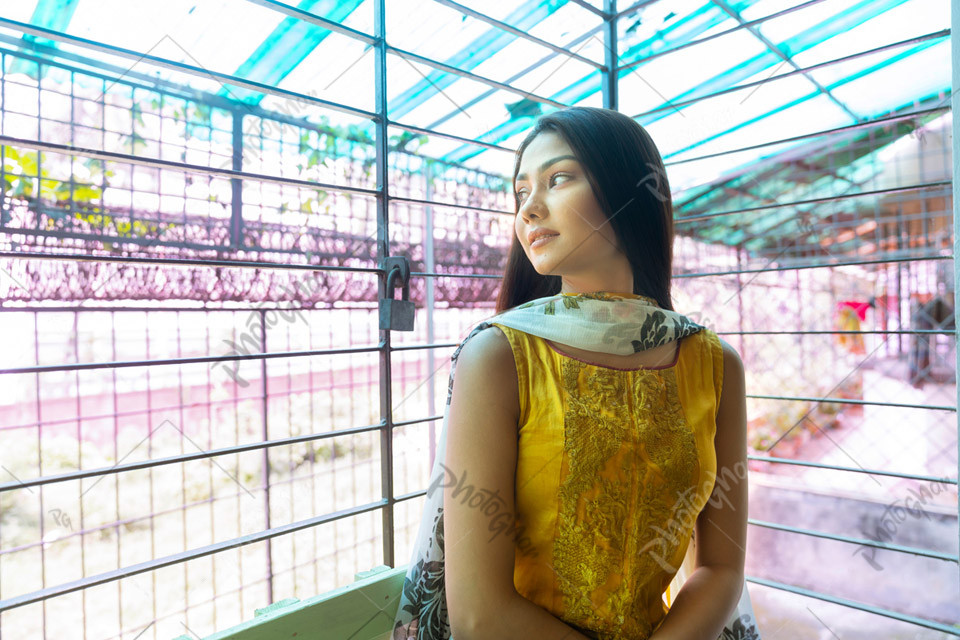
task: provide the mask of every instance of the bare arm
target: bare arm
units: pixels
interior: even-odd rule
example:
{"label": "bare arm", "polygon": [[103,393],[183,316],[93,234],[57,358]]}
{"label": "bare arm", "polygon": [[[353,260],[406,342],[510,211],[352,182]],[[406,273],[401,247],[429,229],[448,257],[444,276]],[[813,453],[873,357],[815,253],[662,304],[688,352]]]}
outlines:
{"label": "bare arm", "polygon": [[[519,413],[518,379],[510,344],[498,328],[482,331],[469,340],[458,357],[450,408],[445,457],[444,506],[446,593],[452,633],[455,639],[496,638],[500,640],[542,638],[553,640],[589,640],[588,638],[518,593],[514,585],[515,541],[505,532],[494,535],[508,513],[506,524],[512,525],[515,512],[515,490]],[[468,506],[480,502],[481,498],[470,499],[471,494],[483,496],[483,505],[495,502],[500,506],[496,511]]]}
{"label": "bare arm", "polygon": [[740,596],[744,575],[748,496],[746,474],[746,411],[744,369],[740,357],[730,345],[721,340],[724,354],[723,363],[724,371],[715,438],[718,476],[709,500],[700,513],[695,524],[696,554],[695,569],[684,583],[665,618],[650,640],[716,640],[736,606]]}

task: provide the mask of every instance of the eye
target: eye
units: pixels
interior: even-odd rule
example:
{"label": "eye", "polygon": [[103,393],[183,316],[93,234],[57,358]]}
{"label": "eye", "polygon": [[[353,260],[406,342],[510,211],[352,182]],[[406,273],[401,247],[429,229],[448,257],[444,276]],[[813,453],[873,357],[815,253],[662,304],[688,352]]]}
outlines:
{"label": "eye", "polygon": [[[550,186],[553,186],[553,182],[555,178],[559,177],[563,177],[567,178],[572,177],[568,174],[559,172],[551,175],[550,180]],[[521,187],[515,194],[518,199],[522,201],[522,196],[526,189]]]}

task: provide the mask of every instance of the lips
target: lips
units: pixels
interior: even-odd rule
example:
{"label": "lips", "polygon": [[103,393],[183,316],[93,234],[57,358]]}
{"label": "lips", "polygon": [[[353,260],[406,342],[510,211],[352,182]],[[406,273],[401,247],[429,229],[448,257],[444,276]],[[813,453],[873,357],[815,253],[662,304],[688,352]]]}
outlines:
{"label": "lips", "polygon": [[552,230],[542,228],[531,231],[528,235],[528,243],[531,244],[538,238],[543,236],[556,235],[560,235]]}

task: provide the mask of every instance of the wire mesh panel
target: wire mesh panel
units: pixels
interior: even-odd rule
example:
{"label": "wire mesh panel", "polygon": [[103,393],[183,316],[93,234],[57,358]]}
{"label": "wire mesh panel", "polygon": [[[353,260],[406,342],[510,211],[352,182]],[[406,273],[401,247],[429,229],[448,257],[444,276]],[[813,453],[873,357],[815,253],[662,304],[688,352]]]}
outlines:
{"label": "wire mesh panel", "polygon": [[[951,28],[948,4],[918,0],[859,3],[598,2],[492,3],[419,0],[284,3],[274,0],[144,3],[36,0],[0,8],[0,353],[0,637],[166,638],[209,635],[250,617],[254,609],[289,597],[306,598],[351,582],[356,572],[409,559],[436,450],[451,353],[473,324],[492,314],[514,228],[513,151],[539,115],[566,106],[603,106],[629,114],[651,133],[667,166],[675,223],[673,306],[735,347],[746,366],[750,501],[747,579],[765,637],[943,637],[960,635],[957,503],[955,140],[950,99]],[[381,330],[377,324],[380,300],[389,296],[384,259],[409,259],[418,320],[412,333]]]}

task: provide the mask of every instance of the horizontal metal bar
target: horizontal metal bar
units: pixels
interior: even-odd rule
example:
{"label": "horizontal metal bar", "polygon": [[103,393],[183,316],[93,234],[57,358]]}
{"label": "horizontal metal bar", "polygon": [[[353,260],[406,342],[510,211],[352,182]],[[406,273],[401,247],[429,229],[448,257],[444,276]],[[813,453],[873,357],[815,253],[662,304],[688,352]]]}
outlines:
{"label": "horizontal metal bar", "polygon": [[393,421],[393,427],[407,426],[422,423],[438,420],[443,418],[443,414],[437,414],[437,415],[414,419],[410,420],[400,421]]}
{"label": "horizontal metal bar", "polygon": [[[388,126],[398,128],[409,132],[431,136],[462,143],[463,144],[483,147],[492,150],[500,151],[512,154],[516,154],[516,149],[501,146],[496,144],[468,138],[435,130],[402,123],[398,121],[388,120]],[[494,175],[485,172],[477,171],[486,175]],[[395,199],[392,195],[390,199]]]}
{"label": "horizontal metal bar", "polygon": [[500,279],[504,276],[501,274],[465,274],[449,273],[427,272],[421,272],[411,271],[410,275],[420,277],[432,277],[443,278],[447,277],[454,278],[494,279]]}
{"label": "horizontal metal bar", "polygon": [[[103,313],[108,312],[149,312],[174,313],[197,312],[201,313],[220,312],[253,312],[286,311],[290,308],[278,307],[229,307],[215,308],[193,307],[108,307],[78,306],[62,306],[40,307],[31,306],[15,307],[9,306],[0,306],[0,312],[19,312],[24,313],[31,312],[75,312],[82,311]],[[302,311],[321,311],[327,309],[315,309],[303,307],[296,309]]]}
{"label": "horizontal metal bar", "polygon": [[821,531],[800,528],[748,518],[748,524],[803,535],[836,541],[845,543],[884,549],[947,561],[960,564],[960,557],[937,551],[874,541],[869,539],[852,537],[828,533]]}
{"label": "horizontal metal bar", "polygon": [[[799,74],[808,74],[821,68],[850,61],[858,58],[872,55],[892,48],[901,47],[923,41],[949,36],[951,30],[945,29],[885,45],[787,72],[760,80],[727,88],[696,97],[678,101],[670,101],[659,107],[631,116],[637,119],[667,110],[674,109],[714,98]],[[635,62],[630,64],[636,66]]]}
{"label": "horizontal metal bar", "polygon": [[216,266],[227,267],[311,271],[315,272],[332,271],[382,273],[384,269],[372,267],[347,267],[332,265],[305,265],[282,263],[261,262],[241,260],[203,259],[184,259],[106,255],[31,253],[16,251],[0,251],[0,258],[51,260],[71,260],[102,263],[122,263],[150,265],[155,264],[165,264],[175,266]]}
{"label": "horizontal metal bar", "polygon": [[369,45],[374,45],[378,42],[375,36],[351,28],[290,5],[274,0],[245,0],[251,3],[285,15],[321,28],[365,43]]}
{"label": "horizontal metal bar", "polygon": [[748,575],[744,577],[747,581],[760,585],[843,606],[894,619],[911,624],[941,631],[960,638],[960,629],[932,621],[873,606],[807,589]]}
{"label": "horizontal metal bar", "polygon": [[795,396],[783,396],[767,395],[747,394],[747,398],[789,401],[810,401],[821,403],[849,404],[863,406],[875,406],[909,408],[946,411],[953,412],[957,412],[957,407],[946,405],[930,405],[903,403],[883,402],[869,401],[846,398],[832,398],[826,397],[822,398]]}
{"label": "horizontal metal bar", "polygon": [[[648,5],[653,4],[660,0],[641,0],[634,3],[628,7],[622,10],[618,10],[611,18],[618,20],[627,15],[630,15],[638,9]],[[609,15],[608,13],[603,15]]]}
{"label": "horizontal metal bar", "polygon": [[584,0],[568,0],[571,2],[595,14],[604,19],[608,19],[609,14],[602,10],[590,4]]}
{"label": "horizontal metal bar", "polygon": [[389,505],[390,501],[383,499],[377,501],[327,514],[256,532],[244,536],[147,561],[25,594],[0,601],[0,613],[20,607],[147,572],[174,565],[232,549],[347,518],[378,510]]}
{"label": "horizontal metal bar", "polygon": [[[785,203],[775,203],[735,210],[723,211],[692,216],[677,217],[673,220],[676,224],[694,221],[693,222],[725,216],[786,207],[793,207],[810,204],[818,204],[891,193],[899,193],[937,187],[950,187],[953,180],[944,180],[904,186],[873,190],[801,200],[796,200]],[[948,191],[943,195],[950,195]]]}
{"label": "horizontal metal bar", "polygon": [[[108,368],[112,369],[145,366],[182,365],[249,360],[265,360],[269,359],[350,354],[379,351],[386,348],[394,352],[456,347],[460,343],[440,343],[388,346],[382,341],[378,346],[337,349],[263,352],[257,353],[231,355],[186,357],[166,359],[129,361],[81,363],[24,367],[8,369],[0,369],[0,375],[11,374],[49,373],[59,371],[76,371],[102,369]],[[297,308],[287,310],[302,310]]]}
{"label": "horizontal metal bar", "polygon": [[673,278],[710,277],[751,273],[759,273],[824,268],[830,268],[844,266],[856,266],[872,264],[882,264],[906,262],[916,262],[928,260],[953,260],[953,255],[946,256],[922,256],[906,258],[891,258],[856,261],[842,261],[818,264],[802,264],[771,268],[751,269],[711,272],[673,274]]}
{"label": "horizontal metal bar", "polygon": [[772,141],[764,142],[734,149],[707,154],[686,159],[665,161],[665,166],[671,166],[708,159],[781,144],[853,131],[856,130],[873,128],[893,122],[912,119],[950,110],[950,106],[944,106],[896,115],[886,116],[870,119],[854,124],[799,135]]}
{"label": "horizontal metal bar", "polygon": [[545,47],[600,70],[607,71],[604,64],[591,60],[560,46],[541,39],[513,26],[493,18],[487,15],[451,0],[434,0],[434,2],[455,10],[460,13],[482,21],[519,38],[527,40],[540,46]]}
{"label": "horizontal metal bar", "polygon": [[887,334],[891,335],[910,334],[955,335],[954,331],[945,329],[941,330],[925,329],[920,329],[914,330],[906,329],[904,330],[797,330],[792,331],[788,330],[780,331],[717,331],[717,335],[825,335],[848,335]]}
{"label": "horizontal metal bar", "polygon": [[20,146],[36,150],[73,156],[80,156],[153,168],[209,175],[230,179],[239,179],[299,187],[313,191],[321,189],[374,197],[381,195],[379,190],[332,184],[293,178],[287,178],[251,172],[184,163],[95,149],[0,135],[0,145]]}
{"label": "horizontal metal bar", "polygon": [[[220,244],[204,244],[187,241],[174,241],[168,244],[160,241],[156,238],[133,236],[126,236],[115,234],[98,234],[82,232],[49,231],[45,229],[14,227],[6,225],[0,225],[0,234],[4,233],[12,235],[24,235],[34,238],[48,238],[78,240],[89,240],[94,242],[111,241],[118,243],[137,245],[140,249],[158,245],[163,246],[172,244],[178,249],[191,249],[197,251],[215,251],[222,252],[231,251],[231,247]],[[71,207],[64,207],[58,210],[40,205],[31,209],[37,212],[47,212],[56,211],[62,215],[52,217],[59,218],[65,213],[72,214],[81,210]],[[278,248],[260,249],[265,253],[303,256],[302,251],[293,249]],[[165,221],[154,219],[137,218],[138,222],[148,223],[153,222],[161,223]],[[112,214],[120,216],[126,215],[127,211],[108,210],[108,215]],[[131,217],[136,217],[135,209]],[[22,246],[30,246],[23,242]]]}
{"label": "horizontal metal bar", "polygon": [[438,70],[443,71],[521,96],[529,100],[561,108],[570,106],[561,102],[522,90],[507,84],[467,71],[458,68],[387,44],[387,52],[422,64]]}
{"label": "horizontal metal bar", "polygon": [[380,118],[376,113],[292,91],[281,89],[272,85],[243,79],[233,75],[217,72],[201,67],[178,62],[146,53],[123,48],[6,18],[0,17],[0,26],[19,31],[23,33],[106,54],[125,58],[138,63],[143,62],[171,70],[247,89],[264,94],[274,95],[281,98],[298,100],[319,107],[331,109],[351,115],[376,121]]}
{"label": "horizontal metal bar", "polygon": [[101,369],[112,369],[149,366],[176,365],[183,365],[250,360],[261,360],[291,357],[304,357],[348,354],[378,351],[385,347],[385,342],[375,347],[363,347],[343,349],[313,350],[210,356],[201,356],[150,360],[80,363],[61,365],[49,365],[4,369],[0,369],[0,374],[14,374],[47,373],[61,371],[81,371]]}
{"label": "horizontal metal bar", "polygon": [[442,348],[451,348],[456,347],[460,344],[457,342],[445,342],[439,343],[436,342],[432,343],[404,344],[397,344],[391,343],[388,349],[392,352],[423,350]]}
{"label": "horizontal metal bar", "polygon": [[[381,430],[385,423],[290,437],[273,440],[250,443],[217,449],[205,450],[190,453],[123,464],[119,463],[111,467],[73,471],[60,474],[0,484],[0,493],[8,491],[94,477],[103,477],[107,475],[151,468],[222,456],[261,450],[281,446],[286,446],[330,438],[352,435]],[[166,421],[162,421],[151,433],[161,427]]]}
{"label": "horizontal metal bar", "polygon": [[463,205],[455,203],[448,203],[414,198],[391,196],[390,200],[394,202],[401,202],[431,206],[449,207],[503,215],[516,215],[512,212],[468,205]]}
{"label": "horizontal metal bar", "polygon": [[801,461],[785,458],[779,458],[771,456],[759,456],[747,454],[747,458],[751,460],[755,460],[773,463],[777,463],[839,471],[862,473],[870,475],[880,475],[905,479],[912,479],[921,481],[936,482],[957,485],[958,483],[957,478],[939,478],[931,476],[901,473],[872,469],[855,468],[805,461]]}

